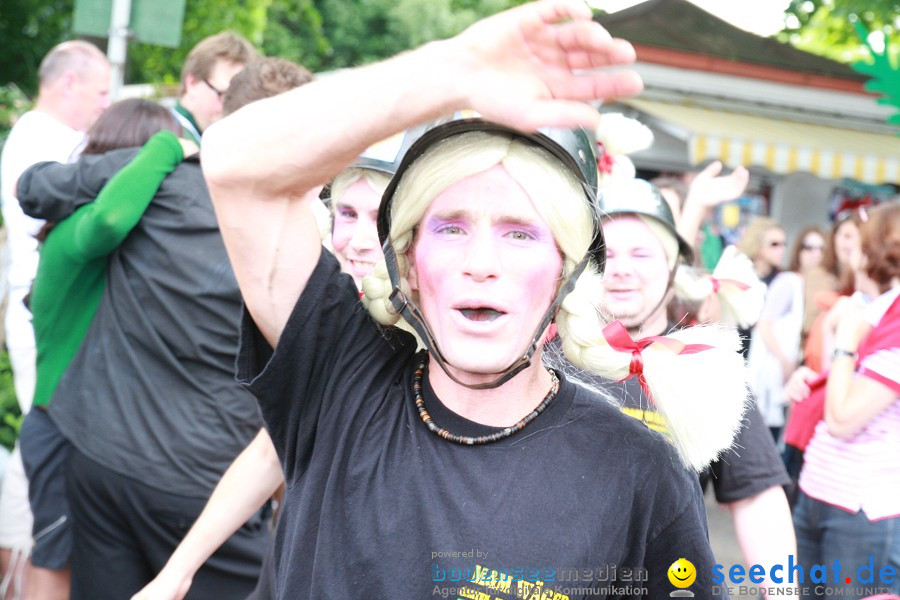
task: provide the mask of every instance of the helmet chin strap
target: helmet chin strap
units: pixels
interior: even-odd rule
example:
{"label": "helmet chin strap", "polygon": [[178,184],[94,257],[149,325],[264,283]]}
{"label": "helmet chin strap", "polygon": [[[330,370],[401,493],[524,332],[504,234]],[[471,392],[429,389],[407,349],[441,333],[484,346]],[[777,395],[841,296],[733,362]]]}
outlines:
{"label": "helmet chin strap", "polygon": [[[673,289],[674,280],[678,266],[678,262],[677,259],[675,265],[670,271],[666,288],[660,300],[647,314],[648,318],[654,314],[666,301],[669,291]],[[666,333],[665,331],[658,333],[653,333],[650,335],[662,335]],[[665,321],[668,322],[668,316]]]}
{"label": "helmet chin strap", "polygon": [[590,254],[586,255],[560,287],[554,299],[537,328],[524,354],[499,373],[496,379],[487,383],[473,384],[465,383],[456,377],[449,368],[454,366],[448,362],[440,348],[419,308],[401,289],[399,270],[397,266],[396,255],[390,242],[385,242],[383,249],[388,273],[394,287],[389,299],[396,312],[408,322],[420,337],[436,362],[453,382],[470,389],[491,389],[501,386],[529,366],[544,333],[556,315],[563,300],[574,288],[576,280],[585,269],[590,258]]}

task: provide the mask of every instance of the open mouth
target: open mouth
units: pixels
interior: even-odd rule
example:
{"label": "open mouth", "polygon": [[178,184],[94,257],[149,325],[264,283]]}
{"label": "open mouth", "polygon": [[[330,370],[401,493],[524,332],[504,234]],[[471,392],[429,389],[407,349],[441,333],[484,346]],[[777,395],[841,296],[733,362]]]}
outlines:
{"label": "open mouth", "polygon": [[488,322],[493,321],[505,314],[505,313],[489,307],[475,307],[473,308],[462,308],[458,309],[465,318],[472,321],[481,322]]}
{"label": "open mouth", "polygon": [[362,261],[358,260],[348,259],[348,261],[352,268],[362,271],[370,270],[374,269],[375,264],[374,262]]}

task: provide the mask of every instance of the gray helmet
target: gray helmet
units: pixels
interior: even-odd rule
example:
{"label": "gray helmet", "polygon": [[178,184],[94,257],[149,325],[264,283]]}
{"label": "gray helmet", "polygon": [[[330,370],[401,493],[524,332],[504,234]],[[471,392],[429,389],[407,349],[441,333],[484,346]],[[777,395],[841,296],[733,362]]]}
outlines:
{"label": "gray helmet", "polygon": [[[404,173],[415,160],[434,144],[446,138],[472,131],[506,134],[529,141],[549,152],[563,163],[581,182],[587,199],[591,206],[597,207],[597,192],[598,180],[595,145],[584,129],[573,130],[544,128],[537,133],[526,133],[478,118],[464,118],[441,123],[430,128],[424,133],[418,131],[418,137],[407,150],[383,196],[378,215],[378,235],[383,246],[388,241],[391,219],[390,209],[396,188]],[[602,228],[598,226],[588,252],[600,272],[605,268],[605,244],[603,238]]]}
{"label": "gray helmet", "polygon": [[628,179],[611,182],[600,190],[598,199],[602,218],[618,214],[632,214],[650,217],[661,223],[672,235],[677,241],[680,255],[690,265],[694,259],[694,253],[691,247],[677,231],[671,210],[667,202],[656,187],[648,181],[641,179]]}
{"label": "gray helmet", "polygon": [[[578,277],[585,269],[589,261],[593,261],[601,272],[605,265],[605,244],[596,207],[597,169],[594,145],[584,130],[543,129],[538,133],[526,133],[481,119],[465,118],[442,123],[431,128],[410,146],[383,196],[379,209],[377,224],[387,269],[393,288],[390,299],[397,313],[402,315],[418,334],[446,374],[458,384],[475,389],[492,388],[503,384],[529,365],[544,332],[555,316],[562,301],[572,290]],[[595,219],[594,228],[595,234],[587,253],[560,288],[533,336],[529,348],[524,351],[522,357],[506,368],[493,382],[475,385],[466,384],[453,375],[424,318],[415,304],[401,289],[397,257],[390,240],[391,211],[392,201],[398,183],[412,163],[434,144],[444,139],[472,131],[503,134],[527,141],[547,151],[562,162],[581,182],[586,199],[594,209],[591,213]]]}

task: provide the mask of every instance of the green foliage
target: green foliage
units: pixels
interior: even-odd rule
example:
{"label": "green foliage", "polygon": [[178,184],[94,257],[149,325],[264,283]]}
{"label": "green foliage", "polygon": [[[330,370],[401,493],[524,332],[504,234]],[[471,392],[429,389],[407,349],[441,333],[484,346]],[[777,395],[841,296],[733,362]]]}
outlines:
{"label": "green foliage", "polygon": [[15,394],[12,376],[12,370],[7,352],[3,351],[0,355],[0,444],[11,451],[18,436],[23,418]]}
{"label": "green foliage", "polygon": [[[868,42],[868,32],[862,23],[856,22],[856,29],[859,36],[863,41],[871,56],[871,61],[862,61],[856,62],[852,65],[853,69],[870,77],[865,86],[865,90],[881,95],[876,102],[893,106],[896,110],[900,111],[900,69],[896,64],[892,64],[887,52],[876,52]],[[888,118],[888,123],[900,126],[900,112],[896,112]]]}
{"label": "green foliage", "polygon": [[327,71],[364,64],[388,57],[431,40],[444,38],[454,35],[478,19],[524,2],[526,0],[274,0],[269,8],[268,23],[263,43],[263,51],[268,55],[277,55],[300,63],[313,71]]}
{"label": "green foliage", "polygon": [[70,38],[71,25],[74,0],[2,0],[0,7],[0,39],[3,47],[0,53],[0,84],[15,82],[27,95],[34,96],[38,89],[37,73],[42,57],[56,44]]}
{"label": "green foliage", "polygon": [[846,63],[864,59],[868,56],[866,49],[857,36],[853,23],[857,20],[861,21],[869,31],[880,31],[884,36],[886,46],[896,52],[900,45],[900,0],[792,0],[785,12],[787,27],[777,37],[782,41],[786,41],[801,49]]}
{"label": "green foliage", "polygon": [[258,46],[262,43],[267,21],[267,12],[272,0],[244,0],[240,2],[223,2],[219,0],[190,0],[186,3],[183,28],[180,47],[174,49],[134,42],[129,43],[128,52],[128,64],[126,72],[126,83],[142,83],[147,82],[173,84],[180,82],[181,66],[193,46],[204,38],[226,30],[236,31]]}
{"label": "green foliage", "polygon": [[19,116],[25,112],[30,108],[31,104],[30,100],[20,88],[15,83],[10,83],[0,86],[0,140],[4,139],[6,135]]}
{"label": "green foliage", "polygon": [[[302,64],[314,72],[363,64],[384,58],[434,39],[452,36],[477,19],[525,2],[520,0],[190,0],[186,3],[181,45],[173,49],[133,41],[129,43],[125,83],[177,84],[180,78],[181,65],[190,49],[203,38],[224,30],[232,30],[245,36],[267,55],[284,57]],[[15,82],[27,95],[34,96],[37,90],[37,70],[41,59],[52,46],[61,41],[74,38],[71,28],[75,0],[4,0],[0,13],[0,38],[5,46],[0,56],[0,83]],[[104,40],[93,40],[103,48]]]}

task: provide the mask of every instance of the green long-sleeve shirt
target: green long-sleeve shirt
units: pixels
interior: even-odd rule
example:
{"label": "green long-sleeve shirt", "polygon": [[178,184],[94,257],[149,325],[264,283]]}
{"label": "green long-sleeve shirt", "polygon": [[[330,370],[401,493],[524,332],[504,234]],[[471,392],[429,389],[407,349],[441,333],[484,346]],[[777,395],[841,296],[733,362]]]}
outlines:
{"label": "green long-sleeve shirt", "polygon": [[31,295],[31,306],[37,353],[37,373],[34,406],[46,406],[66,369],[80,347],[101,301],[106,284],[108,257],[125,239],[141,218],[165,177],[183,160],[183,151],[175,135],[168,131],[161,131],[154,135],[125,167],[109,180],[94,202],[82,206],[52,230],[40,250],[40,260]]}

